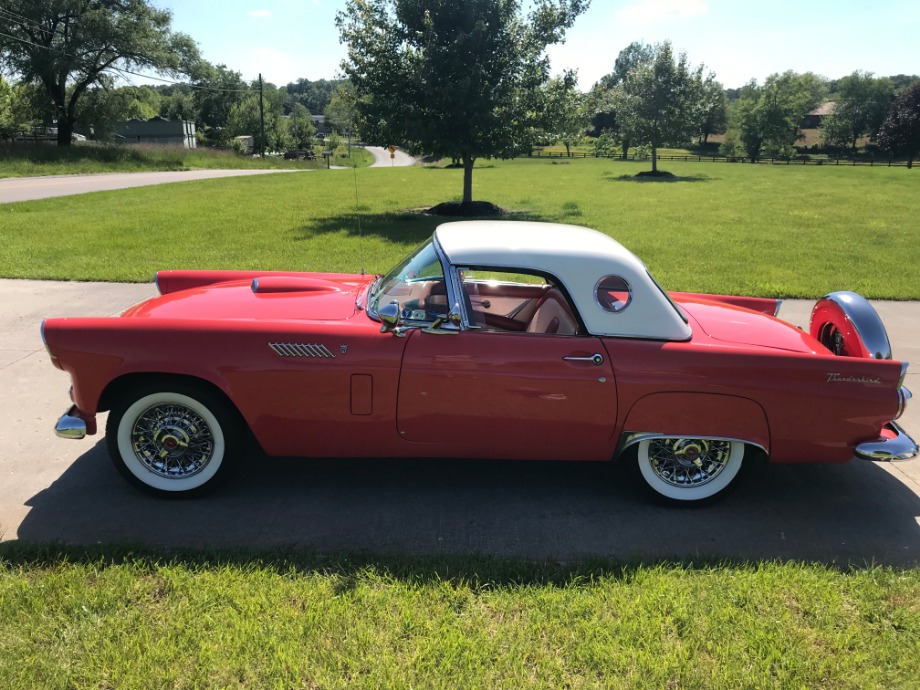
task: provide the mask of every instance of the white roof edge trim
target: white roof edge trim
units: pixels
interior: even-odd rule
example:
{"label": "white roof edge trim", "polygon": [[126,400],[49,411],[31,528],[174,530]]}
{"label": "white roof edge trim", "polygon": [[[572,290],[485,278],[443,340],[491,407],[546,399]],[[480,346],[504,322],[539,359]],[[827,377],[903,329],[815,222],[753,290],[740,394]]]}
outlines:
{"label": "white roof edge trim", "polygon": [[[669,299],[656,284],[642,261],[612,237],[586,227],[554,223],[485,220],[449,222],[438,226],[434,234],[449,262],[455,266],[517,268],[554,275],[562,282],[575,304],[591,335],[677,341],[689,340],[693,332]],[[604,310],[595,300],[594,291],[599,279],[608,275],[621,276],[633,289],[633,300],[625,310],[615,313]]]}

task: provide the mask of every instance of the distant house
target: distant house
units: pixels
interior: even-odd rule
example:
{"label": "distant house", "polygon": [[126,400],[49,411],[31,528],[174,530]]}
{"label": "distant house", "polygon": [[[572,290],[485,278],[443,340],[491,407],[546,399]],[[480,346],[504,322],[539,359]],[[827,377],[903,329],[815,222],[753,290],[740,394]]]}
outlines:
{"label": "distant house", "polygon": [[822,146],[821,136],[819,131],[824,119],[833,114],[836,108],[836,103],[833,101],[826,101],[816,108],[808,112],[799,124],[800,134],[796,142],[796,146],[800,149],[813,149]]}
{"label": "distant house", "polygon": [[800,125],[800,129],[818,129],[821,125],[825,117],[833,114],[836,108],[836,103],[833,101],[826,101],[816,108],[808,112]]}
{"label": "distant house", "polygon": [[[315,128],[316,135],[323,137],[330,133],[331,129],[328,123],[325,115],[311,115],[311,121]],[[289,121],[289,122],[293,120],[293,115],[282,115],[281,119]]]}
{"label": "distant house", "polygon": [[250,155],[255,153],[255,137],[252,135],[242,135],[234,137],[235,142],[240,142],[239,146],[244,154]]}
{"label": "distant house", "polygon": [[325,115],[310,115],[317,134],[321,134],[324,136],[330,133],[330,129]]}
{"label": "distant house", "polygon": [[160,117],[155,117],[148,120],[138,119],[131,119],[121,124],[118,129],[118,135],[123,143],[133,144],[139,143],[180,146],[186,148],[196,148],[195,123],[190,121],[180,120],[172,120]]}

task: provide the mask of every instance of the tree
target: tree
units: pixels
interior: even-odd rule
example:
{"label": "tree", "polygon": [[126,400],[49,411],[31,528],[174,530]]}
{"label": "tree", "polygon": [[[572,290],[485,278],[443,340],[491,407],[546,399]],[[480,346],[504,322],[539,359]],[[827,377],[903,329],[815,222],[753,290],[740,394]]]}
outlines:
{"label": "tree", "polygon": [[896,99],[891,105],[888,114],[879,131],[878,140],[880,147],[893,154],[906,156],[908,160],[908,168],[911,168],[915,157],[920,153],[920,82],[915,82],[913,86]]}
{"label": "tree", "polygon": [[353,136],[360,136],[361,129],[357,109],[357,98],[353,87],[348,81],[344,81],[336,87],[325,110],[326,122],[332,130],[347,133],[350,129]]}
{"label": "tree", "polygon": [[[193,77],[194,87],[193,96],[195,108],[198,114],[196,125],[197,129],[205,133],[211,142],[221,145],[228,145],[231,136],[227,129],[231,111],[242,102],[251,90],[248,84],[244,82],[240,73],[232,70],[221,64],[215,65],[202,61]],[[254,134],[250,131],[244,134]]]}
{"label": "tree", "polygon": [[520,14],[520,0],[468,0],[460,4],[454,0],[349,0],[336,19],[341,41],[347,45],[348,56],[341,66],[355,88],[356,104],[364,139],[382,144],[398,143],[418,151],[463,161],[463,203],[472,202],[472,171],[476,158],[510,157],[530,146],[540,110],[540,90],[550,76],[546,47],[563,39],[564,33],[587,7],[590,0],[537,0],[527,19]]}
{"label": "tree", "polygon": [[301,78],[294,82],[288,83],[286,89],[289,95],[287,110],[290,111],[295,103],[299,103],[306,107],[311,113],[326,114],[326,109],[335,91],[344,81],[336,79],[332,80],[320,79],[312,82],[307,79]]}
{"label": "tree", "polygon": [[651,62],[655,55],[655,47],[640,41],[631,43],[619,53],[615,61],[613,71],[601,78],[597,85],[596,92],[598,97],[596,101],[597,105],[596,112],[593,119],[596,130],[600,131],[607,130],[619,138],[622,151],[622,159],[626,161],[631,143],[627,132],[620,127],[616,115],[617,99],[614,95],[616,87],[624,82],[629,72],[640,64]]}
{"label": "tree", "polygon": [[180,90],[176,89],[161,99],[160,110],[160,115],[166,118],[192,121],[197,122],[198,118],[198,114],[194,98],[190,90]]}
{"label": "tree", "polygon": [[877,133],[888,112],[893,92],[891,81],[886,78],[874,78],[871,73],[856,71],[838,81],[834,97],[836,105],[833,113],[822,122],[821,131],[824,142],[829,145],[856,149],[858,138]]}
{"label": "tree", "polygon": [[34,84],[22,83],[10,83],[5,81],[0,76],[0,138],[12,138],[19,134],[27,132],[41,126],[46,119],[50,120],[51,114],[48,105],[48,100],[41,88]]}
{"label": "tree", "polygon": [[299,149],[309,149],[312,145],[312,140],[316,133],[316,129],[312,121],[311,114],[307,108],[299,103],[295,103],[292,110],[288,131],[295,147]]}
{"label": "tree", "polygon": [[140,0],[4,0],[4,30],[0,35],[0,60],[26,81],[41,83],[54,106],[58,129],[58,145],[70,145],[79,102],[89,87],[100,82],[106,73],[120,68],[131,70],[144,68],[175,75],[181,73],[199,59],[196,45],[188,36],[170,31],[171,13]]}
{"label": "tree", "polygon": [[668,143],[681,144],[689,140],[695,130],[695,117],[702,87],[702,66],[691,71],[686,54],[681,53],[675,61],[670,42],[666,41],[654,47],[654,60],[641,62],[629,70],[625,79],[614,91],[614,99],[618,122],[630,140],[651,146],[652,173],[657,174],[657,149]]}
{"label": "tree", "polygon": [[232,107],[226,121],[226,139],[228,140],[236,136],[249,135],[254,137],[255,151],[265,150],[278,151],[290,148],[292,143],[288,121],[282,117],[286,91],[268,83],[263,84],[263,92],[265,140],[262,142],[258,87],[257,82],[252,84],[252,92],[245,94],[243,99]]}
{"label": "tree", "polygon": [[79,102],[76,112],[76,119],[82,132],[99,141],[112,141],[115,137],[120,124],[129,118],[149,119],[159,114],[161,98],[157,92],[147,87],[127,87],[115,88],[113,78],[105,76],[98,85],[88,89]]}
{"label": "tree", "polygon": [[890,76],[889,79],[891,81],[894,92],[896,96],[900,95],[909,89],[915,82],[920,81],[920,76],[916,75],[911,75],[900,74]]}
{"label": "tree", "polygon": [[761,87],[753,80],[744,86],[739,97],[732,105],[730,116],[731,125],[744,147],[747,155],[753,162],[763,154],[775,156],[790,156],[793,152],[795,143],[800,135],[799,125],[806,114],[820,104],[826,92],[826,81],[811,73],[798,74],[790,71],[770,75]]}
{"label": "tree", "polygon": [[727,99],[723,85],[715,79],[715,75],[711,73],[703,81],[701,85],[700,98],[697,109],[697,124],[699,143],[706,144],[710,134],[724,133],[727,126]]}
{"label": "tree", "polygon": [[0,75],[0,139],[12,138],[16,133],[19,128],[19,124],[16,120],[14,113],[14,106],[17,95],[15,86],[9,83]]}
{"label": "tree", "polygon": [[566,149],[567,156],[571,156],[571,146],[580,143],[584,137],[590,122],[590,114],[587,108],[587,98],[576,89],[576,77],[574,72],[568,71],[561,76],[551,79],[544,88],[543,101],[544,130],[553,140],[562,142]]}

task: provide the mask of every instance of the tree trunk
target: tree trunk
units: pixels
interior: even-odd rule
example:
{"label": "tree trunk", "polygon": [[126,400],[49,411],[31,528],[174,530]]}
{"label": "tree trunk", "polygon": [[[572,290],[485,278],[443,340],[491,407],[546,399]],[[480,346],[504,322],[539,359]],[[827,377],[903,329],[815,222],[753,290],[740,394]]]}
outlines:
{"label": "tree trunk", "polygon": [[57,134],[57,146],[70,146],[72,143],[72,139],[74,123],[68,114],[60,110],[58,111]]}
{"label": "tree trunk", "polygon": [[627,160],[628,156],[629,143],[627,140],[623,140],[622,145],[622,153],[621,160]]}
{"label": "tree trunk", "polygon": [[909,169],[911,169],[913,164],[914,156],[912,153],[908,158],[907,167]]}
{"label": "tree trunk", "polygon": [[570,145],[569,143],[565,143],[566,151],[566,156],[571,158]]}
{"label": "tree trunk", "polygon": [[54,107],[54,111],[57,119],[57,142],[58,146],[70,146],[72,142],[73,124],[73,120],[69,113],[66,101],[66,83],[63,78],[56,82],[52,81],[43,81],[47,93]]}
{"label": "tree trunk", "polygon": [[464,171],[463,184],[463,204],[467,204],[472,203],[472,175],[475,158],[468,153],[463,153],[462,155]]}
{"label": "tree trunk", "polygon": [[652,172],[657,174],[657,145],[653,140],[652,145]]}

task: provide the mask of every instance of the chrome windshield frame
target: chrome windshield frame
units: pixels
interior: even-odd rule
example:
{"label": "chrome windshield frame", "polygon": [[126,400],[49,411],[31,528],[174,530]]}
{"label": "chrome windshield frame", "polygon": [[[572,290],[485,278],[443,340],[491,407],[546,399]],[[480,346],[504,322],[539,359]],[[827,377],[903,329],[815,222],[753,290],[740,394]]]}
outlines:
{"label": "chrome windshield frame", "polygon": [[[433,247],[441,267],[445,283],[445,290],[449,299],[448,311],[452,310],[454,305],[461,305],[459,281],[454,270],[435,233],[431,239],[419,245],[396,265],[406,264],[408,259],[417,255],[430,245]],[[365,312],[372,320],[382,323],[376,309],[372,307],[372,296],[375,288],[378,288],[388,274],[379,276],[371,285],[367,292],[365,303]],[[456,326],[445,323],[438,327],[447,330],[458,330]],[[421,326],[428,322],[419,322],[414,325]],[[465,325],[459,330],[466,330]]]}

